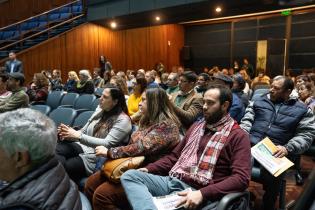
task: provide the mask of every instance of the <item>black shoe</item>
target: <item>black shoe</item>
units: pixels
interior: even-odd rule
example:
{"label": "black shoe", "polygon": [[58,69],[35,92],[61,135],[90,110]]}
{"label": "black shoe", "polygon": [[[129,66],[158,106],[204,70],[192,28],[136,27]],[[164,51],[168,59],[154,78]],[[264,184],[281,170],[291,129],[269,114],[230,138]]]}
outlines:
{"label": "black shoe", "polygon": [[300,173],[296,173],[295,176],[296,181],[296,185],[301,186],[305,183],[304,182],[302,175]]}

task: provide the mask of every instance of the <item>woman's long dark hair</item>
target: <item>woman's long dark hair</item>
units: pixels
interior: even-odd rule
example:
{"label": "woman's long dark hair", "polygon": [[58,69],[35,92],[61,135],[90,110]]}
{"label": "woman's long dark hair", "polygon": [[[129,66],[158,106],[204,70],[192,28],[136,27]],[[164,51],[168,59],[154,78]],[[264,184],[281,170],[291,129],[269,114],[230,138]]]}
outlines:
{"label": "woman's long dark hair", "polygon": [[104,112],[104,114],[106,118],[114,115],[118,115],[122,112],[126,113],[128,116],[128,109],[126,103],[125,97],[123,92],[117,87],[113,85],[109,84],[108,84],[106,85],[105,85],[104,89],[107,89],[107,87],[110,91],[111,96],[113,100],[117,100],[117,104],[109,111],[108,112]]}

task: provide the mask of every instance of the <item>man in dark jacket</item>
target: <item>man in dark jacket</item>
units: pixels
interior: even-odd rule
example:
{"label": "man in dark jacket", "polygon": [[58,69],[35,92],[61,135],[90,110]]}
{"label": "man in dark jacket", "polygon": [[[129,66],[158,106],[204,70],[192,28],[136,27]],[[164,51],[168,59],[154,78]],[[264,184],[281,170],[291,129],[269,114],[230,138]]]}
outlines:
{"label": "man in dark jacket", "polygon": [[81,210],[81,203],[78,190],[75,184],[70,180],[63,167],[54,156],[57,139],[57,132],[54,123],[44,115],[37,111],[30,109],[21,109],[5,113],[0,115],[0,172],[0,180],[7,183],[0,190],[0,209],[15,209],[23,206],[29,209],[52,210]]}
{"label": "man in dark jacket", "polygon": [[[262,96],[258,99],[250,103],[246,110],[246,113],[241,122],[241,127],[250,134],[250,139],[253,146],[266,137],[269,137],[271,140],[278,148],[274,155],[276,157],[290,156],[303,153],[305,151],[310,147],[315,136],[315,130],[314,117],[312,111],[308,109],[305,105],[300,102],[295,98],[290,98],[290,94],[294,87],[294,84],[292,80],[283,76],[278,76],[273,79],[273,83],[271,84],[270,93]],[[264,210],[271,210],[275,209],[275,203],[280,190],[281,176],[276,178],[263,168],[261,168],[261,175],[265,192],[263,198]]]}
{"label": "man in dark jacket", "polygon": [[16,72],[23,73],[23,65],[21,61],[16,58],[16,54],[14,52],[10,52],[9,55],[9,60],[5,63],[6,73],[12,73]]}

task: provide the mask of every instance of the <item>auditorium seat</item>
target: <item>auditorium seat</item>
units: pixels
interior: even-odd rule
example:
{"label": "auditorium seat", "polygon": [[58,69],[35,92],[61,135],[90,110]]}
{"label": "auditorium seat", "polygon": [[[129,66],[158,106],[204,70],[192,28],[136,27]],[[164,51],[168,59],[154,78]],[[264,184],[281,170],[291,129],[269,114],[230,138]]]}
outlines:
{"label": "auditorium seat", "polygon": [[47,115],[50,113],[51,109],[51,107],[47,105],[33,105],[29,108],[39,111],[44,114]]}
{"label": "auditorium seat", "polygon": [[74,109],[75,109],[80,112],[90,110],[92,110],[92,107],[93,103],[96,98],[96,96],[92,94],[83,94],[79,96],[74,105]]}
{"label": "auditorium seat", "polygon": [[77,111],[71,108],[58,107],[58,108],[52,111],[49,115],[50,118],[55,122],[56,126],[58,126],[62,123],[69,126],[72,126],[73,123],[75,118],[77,115]]}
{"label": "auditorium seat", "polygon": [[59,106],[64,95],[64,92],[62,91],[53,91],[49,93],[46,101],[46,105],[47,105],[51,107],[51,110],[53,110],[57,108]]}
{"label": "auditorium seat", "polygon": [[74,127],[82,128],[88,121],[94,112],[95,111],[87,111],[80,113],[76,118],[74,121],[73,126]]}
{"label": "auditorium seat", "polygon": [[65,94],[60,103],[60,107],[73,107],[76,101],[79,97],[79,94],[77,93],[68,93],[66,94]]}
{"label": "auditorium seat", "polygon": [[99,104],[100,99],[98,98],[96,98],[93,103],[92,108],[91,106],[91,110],[95,111]]}

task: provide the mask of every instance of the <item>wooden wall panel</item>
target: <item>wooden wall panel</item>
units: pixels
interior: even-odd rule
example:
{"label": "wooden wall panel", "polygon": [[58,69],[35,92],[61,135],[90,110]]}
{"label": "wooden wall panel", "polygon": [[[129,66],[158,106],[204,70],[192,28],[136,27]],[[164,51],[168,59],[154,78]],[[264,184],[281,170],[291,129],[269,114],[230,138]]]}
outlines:
{"label": "wooden wall panel", "polygon": [[[88,69],[92,71],[94,67],[99,67],[98,59],[100,55],[105,55],[112,64],[114,69],[117,71],[121,70],[125,71],[128,69],[136,70],[140,68],[148,69],[152,69],[157,61],[162,60],[169,71],[173,65],[180,65],[179,54],[180,50],[183,46],[184,40],[183,27],[180,25],[166,25],[142,28],[117,31],[113,31],[108,29],[91,23],[87,23],[78,27],[73,30],[59,36],[51,39],[39,45],[18,54],[18,59],[22,60],[27,80],[30,81],[34,73],[44,70],[62,69],[63,80],[67,78],[67,72],[71,70],[79,71],[81,69]],[[170,40],[170,45],[167,44]]]}
{"label": "wooden wall panel", "polygon": [[138,29],[134,29],[126,31],[126,65],[127,65],[129,69],[141,69],[139,68],[149,69],[150,57],[153,56],[148,51],[149,45],[148,40],[149,42],[148,35],[149,33],[147,28],[142,28]]}
{"label": "wooden wall panel", "polygon": [[0,21],[0,28],[28,18],[46,11],[68,3],[74,1],[72,0],[10,0],[0,4],[0,12],[1,16]]}

